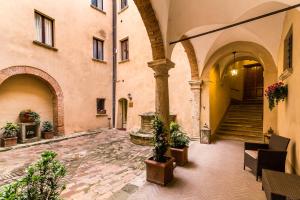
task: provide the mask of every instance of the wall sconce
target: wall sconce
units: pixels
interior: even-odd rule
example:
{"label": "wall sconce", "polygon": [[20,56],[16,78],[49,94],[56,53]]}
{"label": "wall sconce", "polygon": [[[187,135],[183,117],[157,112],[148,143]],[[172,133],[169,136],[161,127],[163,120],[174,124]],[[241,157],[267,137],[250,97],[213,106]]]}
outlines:
{"label": "wall sconce", "polygon": [[233,64],[233,68],[231,70],[231,75],[233,76],[237,76],[238,75],[238,71],[236,65],[236,53],[238,52],[235,51],[233,52],[231,53],[233,53],[234,63]]}
{"label": "wall sconce", "polygon": [[232,69],[231,72],[232,77],[233,76],[237,76],[238,74],[238,70],[236,69]]}
{"label": "wall sconce", "polygon": [[131,93],[128,93],[128,98],[131,102],[132,101],[132,97]]}

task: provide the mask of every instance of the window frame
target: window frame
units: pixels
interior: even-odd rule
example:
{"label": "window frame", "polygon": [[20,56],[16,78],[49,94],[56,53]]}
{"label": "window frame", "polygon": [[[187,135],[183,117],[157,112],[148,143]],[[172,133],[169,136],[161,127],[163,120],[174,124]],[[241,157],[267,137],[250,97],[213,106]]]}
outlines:
{"label": "window frame", "polygon": [[[127,0],[120,0],[120,10],[123,10],[127,8],[128,6],[128,0]],[[124,1],[127,3],[125,4],[123,4]]]}
{"label": "window frame", "polygon": [[[98,10],[105,12],[104,11],[104,1],[102,0],[96,0],[96,4],[97,5],[93,4],[93,0],[91,0],[91,6],[97,9]],[[101,1],[101,7],[99,7],[99,1]]]}
{"label": "window frame", "polygon": [[[120,54],[121,58],[121,62],[128,61],[129,59],[129,38],[127,37],[121,40],[120,41],[120,48],[121,56]],[[123,45],[126,41],[127,47],[126,45],[127,54],[126,52],[127,57],[123,57],[124,54],[123,53],[124,49],[123,48],[124,46]]]}
{"label": "window frame", "polygon": [[293,26],[291,26],[285,37],[284,41],[284,45],[283,62],[283,71],[292,71],[293,69],[293,51],[294,45],[293,30]]}
{"label": "window frame", "polygon": [[[97,98],[96,101],[96,109],[97,115],[105,115],[106,113],[105,105],[106,99],[104,98]],[[103,109],[98,108],[99,103],[101,106],[101,103],[103,104]],[[102,101],[104,102],[101,102],[101,101]]]}
{"label": "window frame", "polygon": [[[94,60],[100,61],[104,61],[104,40],[96,37],[93,37],[93,48],[91,49],[93,49],[92,53],[93,51],[93,56],[92,56]],[[101,43],[102,49],[102,53],[101,58],[102,56],[101,60],[99,57],[98,59],[99,51],[99,47],[98,45],[100,41]],[[94,50],[95,50],[94,46],[95,42],[94,42],[95,40],[97,45],[96,48],[96,54],[95,54]],[[96,57],[94,56],[96,55]]]}
{"label": "window frame", "polygon": [[[35,38],[34,41],[40,43],[49,47],[54,48],[55,46],[55,21],[52,17],[48,17],[50,16],[44,14],[37,10],[34,10],[34,21],[36,24],[36,15],[39,15],[41,18],[42,22],[42,40],[40,41]],[[46,43],[45,26],[45,19],[50,21],[51,23],[51,45],[50,45]],[[35,31],[37,31],[36,28],[35,26]]]}

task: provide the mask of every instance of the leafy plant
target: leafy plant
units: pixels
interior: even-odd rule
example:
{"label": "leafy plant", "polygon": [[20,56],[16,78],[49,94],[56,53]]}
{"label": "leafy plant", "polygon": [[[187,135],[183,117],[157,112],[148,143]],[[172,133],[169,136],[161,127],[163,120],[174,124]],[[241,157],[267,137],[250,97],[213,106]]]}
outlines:
{"label": "leafy plant", "polygon": [[19,115],[21,119],[21,116],[25,116],[29,118],[31,120],[32,120],[37,123],[40,123],[40,116],[39,114],[35,112],[30,110],[30,109],[26,110],[25,110],[21,112],[20,113]]}
{"label": "leafy plant", "polygon": [[283,83],[284,82],[278,82],[280,83],[276,83],[268,87],[265,92],[265,96],[268,98],[269,104],[269,109],[272,110],[275,106],[275,102],[277,106],[277,104],[281,101],[284,101],[288,94],[288,86]]}
{"label": "leafy plant", "polygon": [[175,122],[171,122],[170,124],[170,128],[171,140],[170,142],[172,147],[177,148],[183,148],[188,146],[190,140],[188,136],[180,130],[180,126],[179,124]]}
{"label": "leafy plant", "polygon": [[167,150],[169,145],[167,140],[165,132],[164,125],[160,118],[156,115],[153,120],[152,123],[154,138],[154,144],[153,155],[153,159],[158,162],[165,162],[166,160],[165,156],[163,155],[165,154]]}
{"label": "leafy plant", "polygon": [[54,158],[58,155],[54,152],[50,151],[46,151],[42,153],[42,154],[40,159],[34,164],[27,168],[27,174],[21,179],[5,187],[1,193],[0,191],[0,200],[54,200],[60,200],[59,194],[65,189],[65,184],[62,183],[62,179],[66,174],[66,169],[64,165]]}
{"label": "leafy plant", "polygon": [[45,132],[49,132],[53,131],[53,127],[52,123],[48,121],[44,121],[42,125],[42,131]]}
{"label": "leafy plant", "polygon": [[4,138],[9,138],[16,137],[18,132],[19,132],[20,128],[16,123],[14,123],[8,122],[10,123],[6,123],[6,125],[2,128],[0,128],[4,130],[3,135]]}

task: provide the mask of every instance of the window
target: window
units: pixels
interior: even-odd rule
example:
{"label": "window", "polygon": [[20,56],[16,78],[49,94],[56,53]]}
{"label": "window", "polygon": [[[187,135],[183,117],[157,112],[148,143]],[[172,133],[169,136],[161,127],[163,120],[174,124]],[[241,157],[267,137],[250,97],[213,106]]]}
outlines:
{"label": "window", "polygon": [[284,44],[284,67],[283,65],[284,71],[287,69],[292,69],[293,61],[293,31],[292,27],[291,27],[285,39]]}
{"label": "window", "polygon": [[92,0],[91,2],[92,6],[93,6],[101,10],[103,10],[103,0]]}
{"label": "window", "polygon": [[104,60],[103,47],[104,41],[96,38],[93,38],[93,58],[99,60],[103,61]]}
{"label": "window", "polygon": [[54,41],[53,26],[54,20],[47,17],[39,13],[35,12],[35,23],[36,35],[35,40],[37,41],[53,47],[54,45]]}
{"label": "window", "polygon": [[97,114],[106,114],[105,105],[105,99],[103,98],[97,98]]}
{"label": "window", "polygon": [[128,4],[127,0],[121,0],[121,10],[127,7],[128,5]]}
{"label": "window", "polygon": [[121,61],[129,60],[129,51],[128,38],[125,39],[121,41]]}

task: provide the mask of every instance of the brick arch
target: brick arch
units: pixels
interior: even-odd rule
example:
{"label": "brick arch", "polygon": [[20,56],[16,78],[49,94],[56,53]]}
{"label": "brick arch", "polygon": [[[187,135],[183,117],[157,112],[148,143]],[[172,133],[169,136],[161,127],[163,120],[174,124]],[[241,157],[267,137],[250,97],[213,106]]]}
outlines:
{"label": "brick arch", "polygon": [[14,66],[0,70],[0,85],[6,80],[11,77],[18,75],[31,75],[36,77],[47,84],[51,91],[54,95],[55,97],[53,100],[53,122],[55,131],[56,131],[60,134],[64,134],[64,116],[63,97],[63,93],[57,81],[51,76],[47,73],[37,68],[32,67],[28,66]]}
{"label": "brick arch", "polygon": [[134,2],[141,16],[147,32],[148,36],[150,40],[152,50],[152,54],[153,60],[165,59],[165,51],[164,44],[160,27],[150,0],[134,0]]}
{"label": "brick arch", "polygon": [[[184,48],[188,58],[190,64],[191,72],[191,80],[194,81],[198,81],[200,79],[199,72],[198,64],[196,55],[195,50],[193,46],[193,45],[190,40],[184,40],[186,41],[182,41],[181,43]],[[182,39],[186,38],[185,34],[183,37],[182,35]]]}

